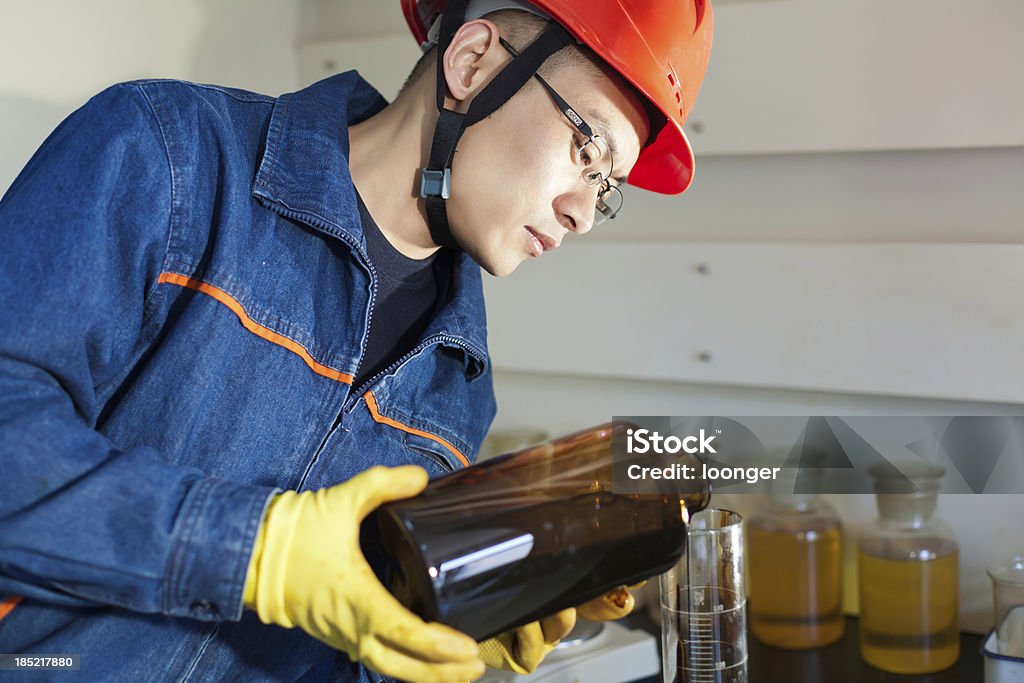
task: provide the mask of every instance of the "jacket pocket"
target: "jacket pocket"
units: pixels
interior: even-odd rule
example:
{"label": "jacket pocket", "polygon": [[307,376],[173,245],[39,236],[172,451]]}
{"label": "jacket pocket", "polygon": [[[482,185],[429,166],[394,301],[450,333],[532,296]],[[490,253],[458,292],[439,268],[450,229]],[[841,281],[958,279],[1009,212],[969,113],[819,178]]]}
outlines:
{"label": "jacket pocket", "polygon": [[458,460],[444,445],[429,438],[404,431],[404,447],[416,456],[417,464],[421,464],[426,469],[432,478],[439,475],[448,473],[462,468],[462,464]]}

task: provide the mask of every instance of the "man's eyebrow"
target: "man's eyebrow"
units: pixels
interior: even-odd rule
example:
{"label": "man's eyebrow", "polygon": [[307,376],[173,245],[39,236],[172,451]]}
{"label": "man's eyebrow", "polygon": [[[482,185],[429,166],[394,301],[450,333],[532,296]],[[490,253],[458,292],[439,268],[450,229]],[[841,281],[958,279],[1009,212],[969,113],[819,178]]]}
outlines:
{"label": "man's eyebrow", "polygon": [[[614,162],[618,154],[618,149],[615,138],[612,134],[609,122],[597,112],[589,108],[586,113],[588,122],[593,122],[590,127],[593,129],[595,123],[601,132],[600,135],[606,142],[612,157],[614,170]],[[617,176],[612,178],[621,184],[625,184],[628,180],[623,176]]]}

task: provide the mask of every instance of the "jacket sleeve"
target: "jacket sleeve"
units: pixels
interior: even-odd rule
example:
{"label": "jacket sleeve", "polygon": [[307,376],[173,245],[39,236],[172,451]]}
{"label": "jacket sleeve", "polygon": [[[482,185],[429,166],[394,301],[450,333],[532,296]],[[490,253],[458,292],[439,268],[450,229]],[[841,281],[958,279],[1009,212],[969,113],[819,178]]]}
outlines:
{"label": "jacket sleeve", "polygon": [[0,202],[0,598],[11,595],[64,605],[114,605],[142,612],[158,612],[207,620],[240,618],[244,576],[260,519],[273,489],[212,478],[200,470],[170,464],[150,447],[120,448],[95,429],[104,411],[102,396],[109,396],[141,354],[139,338],[148,314],[147,304],[167,249],[172,208],[177,198],[162,131],[141,85],[125,84],[107,89],[65,120],[43,144]]}

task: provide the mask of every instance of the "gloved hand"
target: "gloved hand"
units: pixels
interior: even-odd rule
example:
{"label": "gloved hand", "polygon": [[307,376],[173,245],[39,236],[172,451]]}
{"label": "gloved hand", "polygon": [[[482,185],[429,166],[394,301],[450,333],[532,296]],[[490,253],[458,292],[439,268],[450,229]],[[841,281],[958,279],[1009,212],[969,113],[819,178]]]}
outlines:
{"label": "gloved hand", "polygon": [[574,626],[576,621],[576,609],[568,608],[542,620],[533,622],[506,632],[480,643],[479,650],[482,660],[490,667],[525,674],[533,672],[543,659]]}
{"label": "gloved hand", "polygon": [[622,586],[602,596],[584,604],[576,608],[578,618],[594,621],[604,621],[615,620],[626,616],[631,613],[635,605],[635,599],[630,591],[640,589],[647,582],[645,581],[629,587]]}
{"label": "gloved hand", "polygon": [[640,589],[646,582],[627,587],[623,586],[576,608],[569,608],[549,617],[506,632],[479,644],[480,655],[487,666],[523,674],[532,673],[565,635],[569,633],[575,625],[577,617],[595,621],[605,621],[619,619],[629,614],[635,606],[635,599],[630,590]]}
{"label": "gloved hand", "polygon": [[245,606],[256,611],[263,622],[289,628],[296,627],[383,674],[420,683],[440,683],[479,678],[485,671],[474,640],[447,626],[425,622],[402,606],[379,581],[360,550],[359,537],[360,523],[367,514],[385,502],[414,496],[424,488],[429,477],[421,467],[405,466],[396,468],[374,467],[335,487],[300,493],[288,491],[274,497],[268,507],[248,569],[244,593]]}

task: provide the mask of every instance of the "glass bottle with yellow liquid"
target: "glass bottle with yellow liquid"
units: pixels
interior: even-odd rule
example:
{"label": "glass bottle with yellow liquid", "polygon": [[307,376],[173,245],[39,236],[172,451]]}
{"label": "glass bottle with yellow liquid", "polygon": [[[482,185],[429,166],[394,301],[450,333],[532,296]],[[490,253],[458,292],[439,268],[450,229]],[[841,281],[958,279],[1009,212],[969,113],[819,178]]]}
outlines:
{"label": "glass bottle with yellow liquid", "polygon": [[863,660],[875,667],[892,673],[917,674],[936,672],[952,666],[959,658],[958,593],[958,545],[950,530],[939,520],[933,517],[943,468],[926,463],[915,463],[897,468],[886,463],[870,469],[875,481],[879,518],[861,537],[858,548],[860,607],[860,649]]}
{"label": "glass bottle with yellow liquid", "polygon": [[839,519],[832,507],[817,495],[772,495],[751,518],[748,525],[751,631],[764,644],[787,649],[808,649],[827,645],[841,639],[844,628],[842,609],[842,529]]}

